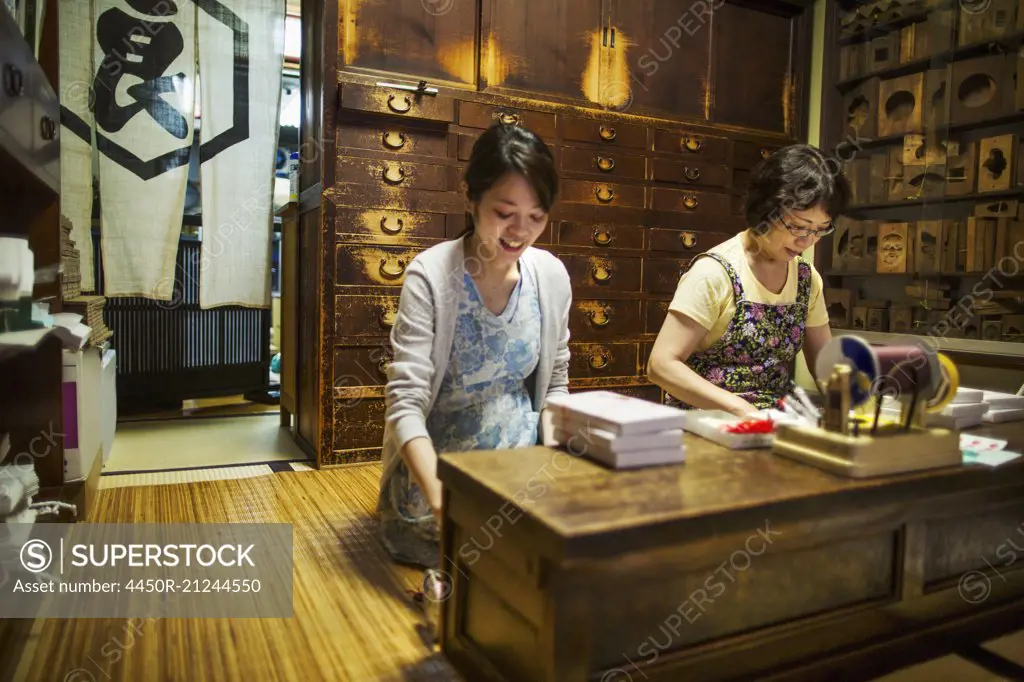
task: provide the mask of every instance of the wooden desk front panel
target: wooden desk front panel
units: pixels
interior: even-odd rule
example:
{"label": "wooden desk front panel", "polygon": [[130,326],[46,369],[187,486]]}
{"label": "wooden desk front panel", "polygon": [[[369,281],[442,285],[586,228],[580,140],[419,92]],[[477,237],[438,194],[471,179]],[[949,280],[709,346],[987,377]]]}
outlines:
{"label": "wooden desk front panel", "polygon": [[[551,493],[553,479],[585,475],[570,455],[555,456],[508,501],[502,502],[479,490],[447,490],[443,547],[455,590],[444,611],[443,649],[466,679],[579,681],[599,679],[709,680],[763,679],[772,671],[782,679],[868,679],[933,656],[945,646],[996,637],[1024,621],[1024,528],[1024,481],[1020,466],[1002,487],[931,496],[906,497],[881,490],[862,496],[830,494],[809,502],[723,512],[719,521],[685,528],[659,546],[604,559],[552,557],[523,512]],[[623,501],[623,510],[643,504],[642,495],[635,501]],[[603,545],[613,547],[617,539],[610,533]]]}

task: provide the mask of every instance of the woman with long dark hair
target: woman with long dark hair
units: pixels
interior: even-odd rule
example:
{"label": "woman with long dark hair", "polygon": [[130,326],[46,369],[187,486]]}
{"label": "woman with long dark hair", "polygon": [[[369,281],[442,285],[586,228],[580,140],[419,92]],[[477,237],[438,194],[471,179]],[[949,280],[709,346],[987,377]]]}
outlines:
{"label": "woman with long dark hair", "polygon": [[680,407],[723,410],[742,417],[776,405],[778,399],[790,393],[797,354],[802,350],[813,375],[817,354],[831,339],[821,277],[802,253],[834,230],[832,221],[843,213],[850,193],[847,179],[832,172],[821,151],[809,145],[793,145],[777,151],[753,170],[746,197],[747,229],[696,258],[680,281],[648,361],[648,377],[668,393],[669,403]]}
{"label": "woman with long dark hair", "polygon": [[436,472],[438,453],[531,446],[543,441],[546,398],[568,391],[568,319],[572,290],[567,270],[556,256],[531,246],[544,231],[558,191],[558,176],[551,152],[536,134],[517,126],[497,125],[484,132],[474,145],[465,175],[468,205],[468,231],[459,238],[431,247],[417,256],[407,268],[391,340],[394,356],[388,371],[382,481],[378,506],[383,544],[395,560],[427,567],[439,565],[438,525],[442,496]]}

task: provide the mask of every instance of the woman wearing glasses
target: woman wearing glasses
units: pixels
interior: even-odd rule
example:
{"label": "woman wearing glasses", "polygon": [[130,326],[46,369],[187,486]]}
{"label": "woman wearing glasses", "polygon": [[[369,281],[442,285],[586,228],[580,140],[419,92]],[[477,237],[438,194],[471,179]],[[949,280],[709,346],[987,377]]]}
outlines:
{"label": "woman wearing glasses", "polygon": [[851,190],[842,174],[833,174],[821,151],[805,144],[782,148],[759,165],[752,173],[745,204],[748,229],[697,257],[681,279],[651,353],[647,369],[649,378],[669,394],[669,403],[684,408],[717,409],[741,416],[776,406],[777,400],[790,392],[796,357],[802,348],[812,373],[819,350],[831,339],[821,277],[802,253],[833,230],[832,220],[843,213]]}

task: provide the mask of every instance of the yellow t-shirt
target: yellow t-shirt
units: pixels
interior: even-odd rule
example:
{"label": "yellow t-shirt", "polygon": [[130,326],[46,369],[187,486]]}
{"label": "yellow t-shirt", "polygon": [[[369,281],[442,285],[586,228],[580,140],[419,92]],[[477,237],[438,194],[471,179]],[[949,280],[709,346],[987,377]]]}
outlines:
{"label": "yellow t-shirt", "polygon": [[[697,259],[680,280],[668,310],[684,314],[693,319],[708,331],[696,351],[703,351],[709,348],[723,335],[736,312],[735,298],[731,279],[725,268],[713,258],[704,257]],[[798,287],[798,260],[790,260],[786,283],[781,293],[776,294],[763,286],[750,269],[743,247],[742,232],[708,250],[729,262],[739,275],[746,299],[755,302],[773,305],[796,303]],[[823,286],[821,277],[812,264],[807,327],[828,325],[828,316],[823,294]]]}

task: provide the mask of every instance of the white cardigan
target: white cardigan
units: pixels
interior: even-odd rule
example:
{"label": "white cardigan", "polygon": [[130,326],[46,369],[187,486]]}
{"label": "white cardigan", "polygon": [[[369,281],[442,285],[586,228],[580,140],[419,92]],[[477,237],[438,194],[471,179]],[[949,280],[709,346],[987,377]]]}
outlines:
{"label": "white cardigan", "polygon": [[[429,437],[426,420],[435,401],[447,367],[458,316],[458,303],[462,294],[464,265],[468,260],[471,271],[474,255],[465,253],[468,236],[438,244],[417,255],[406,269],[397,315],[391,334],[393,358],[388,370],[385,423],[382,458],[382,486],[401,458],[400,449],[415,437]],[[527,382],[535,412],[540,413],[550,395],[568,393],[569,334],[568,321],[572,295],[569,275],[562,261],[547,251],[530,247],[520,257],[520,264],[532,273],[537,286],[541,315],[541,340],[538,366]]]}

